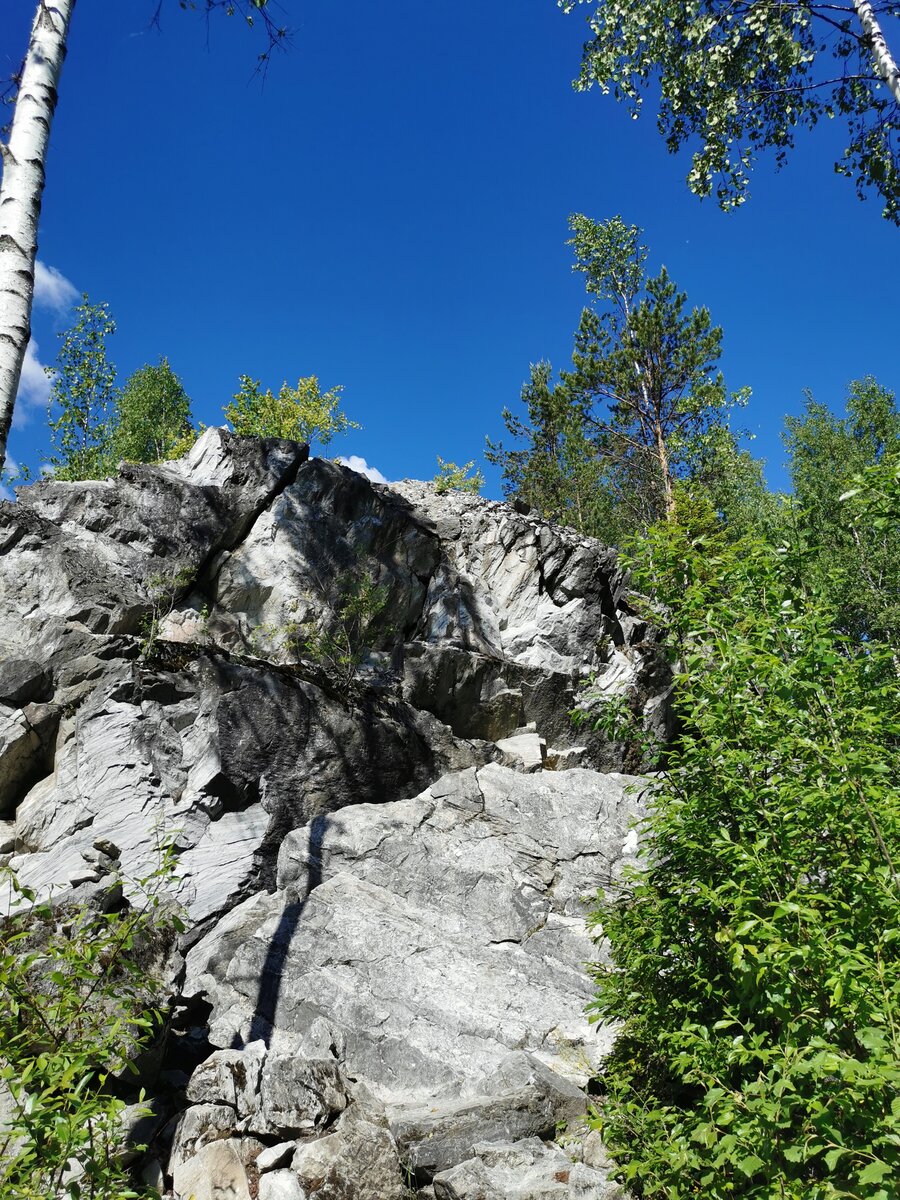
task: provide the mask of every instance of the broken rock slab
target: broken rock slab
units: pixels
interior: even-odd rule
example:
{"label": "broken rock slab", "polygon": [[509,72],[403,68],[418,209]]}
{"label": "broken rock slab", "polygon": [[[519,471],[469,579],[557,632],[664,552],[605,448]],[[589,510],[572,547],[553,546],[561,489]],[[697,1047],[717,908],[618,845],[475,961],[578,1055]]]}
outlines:
{"label": "broken rock slab", "polygon": [[584,1115],[586,1105],[584,1091],[526,1053],[513,1052],[493,1075],[481,1083],[478,1096],[447,1102],[389,1105],[387,1112],[389,1123],[404,1160],[418,1178],[431,1179],[438,1173],[464,1160],[477,1142],[498,1142],[535,1136],[553,1139],[558,1123],[576,1121]]}
{"label": "broken rock slab", "polygon": [[246,1150],[242,1139],[228,1138],[211,1142],[203,1146],[189,1158],[176,1164],[173,1176],[173,1185],[175,1200],[221,1200],[226,1197],[230,1200],[254,1200],[257,1193],[255,1172],[251,1172],[246,1164]]}
{"label": "broken rock slab", "polygon": [[317,1200],[408,1200],[408,1173],[401,1164],[397,1145],[388,1127],[383,1107],[367,1089],[360,1087],[356,1089],[354,1102],[339,1119],[332,1133],[299,1147],[293,1159],[291,1169],[305,1193]]}
{"label": "broken rock slab", "polygon": [[471,1158],[436,1176],[433,1182],[435,1200],[626,1200],[625,1192],[603,1172],[571,1160],[559,1148],[547,1146],[536,1137],[514,1142],[496,1142],[476,1144]]}
{"label": "broken rock slab", "polygon": [[[475,1144],[553,1136],[557,1121],[575,1121],[586,1109],[585,1087],[613,1042],[613,1029],[589,1023],[584,1012],[593,990],[586,963],[599,953],[586,927],[585,912],[599,883],[616,878],[629,846],[629,828],[642,811],[642,780],[582,770],[526,774],[492,764],[444,776],[416,798],[379,805],[352,805],[287,835],[280,851],[276,892],[252,897],[194,946],[188,956],[186,993],[210,1003],[210,1040],[223,1048],[267,1042],[269,1055],[313,1062],[332,1053],[343,1076],[365,1085],[385,1108],[388,1133],[420,1183],[471,1158]],[[312,1180],[331,1144],[331,1125],[298,1152]],[[257,1118],[251,1128],[261,1136],[279,1136],[278,1120]],[[354,1122],[352,1103],[339,1121]]]}

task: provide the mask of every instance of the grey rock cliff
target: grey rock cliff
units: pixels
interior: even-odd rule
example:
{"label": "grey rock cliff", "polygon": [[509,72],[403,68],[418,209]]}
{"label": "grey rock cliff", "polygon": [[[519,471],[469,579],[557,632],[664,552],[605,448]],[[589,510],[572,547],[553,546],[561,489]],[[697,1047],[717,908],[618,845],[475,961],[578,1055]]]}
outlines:
{"label": "grey rock cliff", "polygon": [[[242,439],[211,428],[184,460],[157,467],[123,467],[117,479],[81,484],[45,482],[20,491],[18,504],[0,504],[0,853],[39,894],[83,885],[94,844],[115,843],[125,875],[136,877],[157,865],[161,838],[176,840],[178,898],[189,916],[171,1052],[168,1119],[148,1167],[179,1195],[214,1195],[219,1175],[237,1195],[378,1199],[421,1189],[434,1196],[611,1196],[606,1171],[583,1161],[567,1176],[551,1143],[557,1123],[582,1119],[586,1084],[613,1036],[584,1018],[591,987],[584,965],[597,952],[584,921],[584,899],[619,872],[634,845],[628,827],[641,812],[641,781],[619,773],[633,763],[623,746],[573,731],[567,713],[587,672],[665,734],[669,676],[645,623],[631,610],[615,554],[598,543],[476,496],[438,496],[428,484],[377,485],[290,442]],[[346,634],[343,608],[351,581],[371,580],[380,598],[351,674],[310,653],[311,637]],[[172,1091],[171,1079],[187,1070],[187,1089]]]}

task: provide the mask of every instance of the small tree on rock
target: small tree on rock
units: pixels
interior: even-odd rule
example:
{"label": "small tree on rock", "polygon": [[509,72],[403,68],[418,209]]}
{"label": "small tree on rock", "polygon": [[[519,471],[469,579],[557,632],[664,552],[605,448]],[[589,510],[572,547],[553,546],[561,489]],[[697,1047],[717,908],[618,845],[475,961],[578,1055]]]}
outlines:
{"label": "small tree on rock", "polygon": [[126,382],[118,401],[118,415],[113,442],[116,457],[128,461],[154,463],[173,457],[173,450],[180,446],[190,431],[190,400],[179,377],[172,370],[167,359],[162,357],[156,365],[145,365],[133,373]]}
{"label": "small tree on rock", "polygon": [[92,304],[85,293],[81,304],[75,308],[76,322],[72,328],[59,335],[62,342],[55,369],[48,369],[52,382],[49,423],[54,451],[49,461],[56,478],[66,480],[96,479],[102,477],[112,466],[112,446],[116,400],[116,368],[107,356],[106,339],[116,332],[116,324],[106,303]]}
{"label": "small tree on rock", "polygon": [[578,213],[570,218],[576,270],[584,274],[591,304],[583,310],[575,338],[572,368],[553,386],[549,363],[537,364],[522,394],[530,416],[527,424],[507,412],[503,415],[510,433],[527,443],[524,450],[507,451],[499,444],[489,446],[489,459],[502,465],[508,489],[519,493],[549,516],[559,516],[587,532],[609,537],[611,530],[645,529],[656,520],[674,515],[676,480],[690,476],[719,430],[726,428],[731,407],[746,400],[745,392],[729,397],[717,365],[723,336],[705,308],[686,309],[686,299],[664,269],[651,279],[644,270],[648,251],[640,242],[640,230],[616,217],[600,223]]}
{"label": "small tree on rock", "polygon": [[236,434],[244,436],[275,437],[327,446],[335,436],[360,427],[340,409],[341,385],[322,393],[316,376],[301,377],[294,389],[284,382],[276,396],[270,389],[263,391],[260,383],[243,374],[240,378],[241,386],[232,403],[225,408],[224,414]]}

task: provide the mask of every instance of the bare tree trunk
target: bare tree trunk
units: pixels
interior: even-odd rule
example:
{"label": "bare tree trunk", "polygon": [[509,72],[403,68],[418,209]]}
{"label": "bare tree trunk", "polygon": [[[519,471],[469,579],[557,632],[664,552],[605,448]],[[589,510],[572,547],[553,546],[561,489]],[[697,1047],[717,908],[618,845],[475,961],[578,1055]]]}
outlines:
{"label": "bare tree trunk", "polygon": [[854,0],[854,4],[874,59],[877,71],[887,85],[897,103],[900,104],[900,69],[889,50],[882,30],[877,20],[872,4],[867,0]]}
{"label": "bare tree trunk", "polygon": [[45,179],[45,164],[57,92],[75,0],[38,0],[31,36],[19,86],[8,145],[2,145],[3,172],[0,187],[0,468],[4,465],[15,400],[30,334],[38,226]]}
{"label": "bare tree trunk", "polygon": [[670,470],[668,453],[661,424],[657,416],[654,420],[654,433],[656,444],[656,452],[662,478],[666,520],[671,520],[674,514],[675,508],[674,490]]}

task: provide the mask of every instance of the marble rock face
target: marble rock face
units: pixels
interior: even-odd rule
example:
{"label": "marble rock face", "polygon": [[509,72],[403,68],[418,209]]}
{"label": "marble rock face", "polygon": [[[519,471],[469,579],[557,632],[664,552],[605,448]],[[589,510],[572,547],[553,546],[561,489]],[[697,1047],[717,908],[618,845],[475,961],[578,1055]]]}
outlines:
{"label": "marble rock face", "polygon": [[638,849],[630,826],[640,815],[645,784],[622,772],[636,765],[634,751],[568,719],[585,676],[606,696],[623,696],[658,736],[669,732],[669,673],[651,631],[631,606],[613,550],[504,505],[410,481],[380,486],[291,442],[241,438],[210,428],[184,459],[158,466],[124,465],[116,478],[84,483],[44,482],[19,490],[17,504],[0,503],[0,859],[41,895],[95,897],[109,868],[133,880],[156,869],[164,842],[176,849],[175,891],[188,925],[167,986],[178,997],[169,1047],[158,1064],[160,1126],[144,1169],[173,1195],[380,1200],[408,1196],[611,1196],[605,1170],[584,1162],[561,1168],[553,1131],[585,1114],[585,1087],[614,1036],[583,1015],[592,988],[586,966],[598,951],[585,925],[586,902]]}

